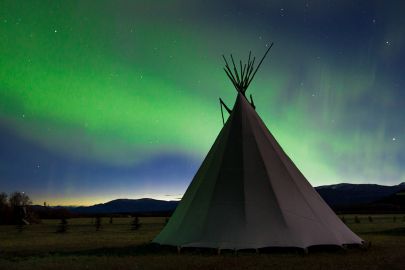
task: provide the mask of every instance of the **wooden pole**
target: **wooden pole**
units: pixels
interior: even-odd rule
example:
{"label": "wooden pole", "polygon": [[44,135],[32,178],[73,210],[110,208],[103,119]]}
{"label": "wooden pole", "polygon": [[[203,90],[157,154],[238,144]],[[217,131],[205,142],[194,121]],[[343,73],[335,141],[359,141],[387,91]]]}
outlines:
{"label": "wooden pole", "polygon": [[223,122],[223,126],[225,122],[224,123],[224,119],[223,110],[221,100],[220,98],[220,106],[221,114]]}
{"label": "wooden pole", "polygon": [[272,47],[274,43],[271,43],[271,44],[265,53],[258,65],[255,71],[249,81],[247,85],[247,87],[249,86],[254,77],[261,65],[263,61]]}

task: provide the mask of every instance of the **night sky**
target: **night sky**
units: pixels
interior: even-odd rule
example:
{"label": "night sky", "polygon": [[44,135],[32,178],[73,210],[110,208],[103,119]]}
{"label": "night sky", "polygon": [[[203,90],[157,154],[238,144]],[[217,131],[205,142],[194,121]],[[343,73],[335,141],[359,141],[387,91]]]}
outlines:
{"label": "night sky", "polygon": [[314,186],[344,182],[359,183],[397,184],[405,180],[405,8],[405,1],[258,1],[149,1],[0,1],[0,192],[24,191],[37,203],[47,202],[52,205],[88,205],[113,199],[150,197],[169,200],[181,197],[222,127],[218,96],[231,107],[237,94],[223,71],[222,54],[233,53],[236,58],[246,58],[250,49],[259,58],[270,43],[274,45],[247,92],[253,94],[258,112],[284,149]]}

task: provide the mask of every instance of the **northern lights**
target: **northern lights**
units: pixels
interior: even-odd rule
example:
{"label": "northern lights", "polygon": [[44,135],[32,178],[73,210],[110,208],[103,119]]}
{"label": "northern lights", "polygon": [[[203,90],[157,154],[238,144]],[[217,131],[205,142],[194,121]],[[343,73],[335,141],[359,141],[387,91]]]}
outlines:
{"label": "northern lights", "polygon": [[180,198],[222,127],[218,101],[221,96],[228,105],[234,104],[235,91],[223,71],[222,54],[234,53],[238,57],[246,58],[250,49],[258,57],[264,52],[267,44],[273,41],[275,45],[247,92],[253,94],[258,112],[278,141],[313,185],[331,184],[340,182],[394,184],[405,181],[405,76],[405,19],[401,13],[405,6],[401,1],[382,2],[378,1],[178,1],[81,1],[2,1],[0,7],[0,191],[10,192],[18,190],[27,192],[36,203],[65,204],[91,204],[117,198],[151,197],[169,199]]}

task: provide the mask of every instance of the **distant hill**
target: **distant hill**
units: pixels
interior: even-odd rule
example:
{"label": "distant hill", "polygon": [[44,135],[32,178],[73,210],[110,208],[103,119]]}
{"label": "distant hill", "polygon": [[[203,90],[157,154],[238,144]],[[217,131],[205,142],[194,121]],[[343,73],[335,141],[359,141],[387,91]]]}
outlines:
{"label": "distant hill", "polygon": [[398,185],[390,186],[386,186],[374,184],[351,184],[345,183],[333,185],[329,185],[316,187],[316,189],[323,199],[333,208],[340,207],[363,204],[367,204],[375,202],[392,195],[400,191],[405,190],[405,182]]}
{"label": "distant hill", "polygon": [[405,188],[389,196],[379,200],[373,203],[372,206],[377,210],[381,210],[380,212],[386,211],[384,212],[390,211],[405,212]]}
{"label": "distant hill", "polygon": [[141,199],[119,199],[107,202],[108,203],[97,204],[92,206],[71,208],[69,210],[74,213],[79,214],[93,214],[100,213],[104,214],[121,213],[141,213],[172,212],[176,207],[179,201],[170,201],[158,200],[147,198]]}
{"label": "distant hill", "polygon": [[[405,211],[405,183],[392,186],[387,186],[372,184],[353,184],[344,183],[340,184],[320,186],[315,188],[321,196],[334,210],[346,212],[370,212],[377,211],[381,212],[388,211]],[[147,198],[141,199],[119,199],[91,206],[69,207],[52,207],[52,209],[60,211],[64,209],[74,214],[82,215],[103,214],[127,214],[136,213],[140,214],[144,213],[148,214],[159,213],[169,213],[173,212],[180,201],[170,201],[158,200]],[[44,211],[44,206],[32,206],[37,211]]]}

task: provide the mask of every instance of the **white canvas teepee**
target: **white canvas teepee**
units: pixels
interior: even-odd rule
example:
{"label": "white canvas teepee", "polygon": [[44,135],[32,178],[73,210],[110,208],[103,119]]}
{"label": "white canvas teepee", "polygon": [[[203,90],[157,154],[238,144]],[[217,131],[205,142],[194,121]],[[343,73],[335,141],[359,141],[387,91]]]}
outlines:
{"label": "white canvas teepee", "polygon": [[[244,94],[247,88],[240,87],[235,103],[228,119],[168,223],[154,240],[155,243],[184,247],[205,247],[223,249],[243,249],[271,247],[296,247],[305,248],[315,245],[330,245],[361,244],[362,240],[349,229],[332,211],[282,149],[254,109],[253,102],[249,103]],[[237,80],[235,75],[230,74],[237,84],[243,81],[244,75]],[[249,75],[251,61],[249,59],[245,73]]]}

